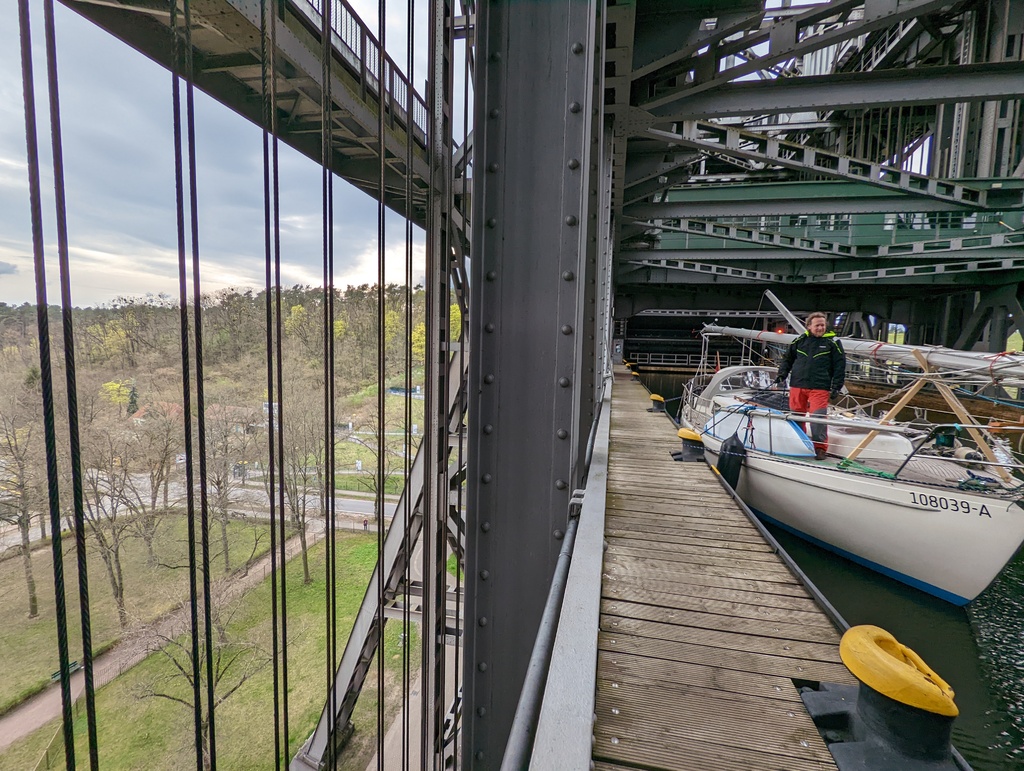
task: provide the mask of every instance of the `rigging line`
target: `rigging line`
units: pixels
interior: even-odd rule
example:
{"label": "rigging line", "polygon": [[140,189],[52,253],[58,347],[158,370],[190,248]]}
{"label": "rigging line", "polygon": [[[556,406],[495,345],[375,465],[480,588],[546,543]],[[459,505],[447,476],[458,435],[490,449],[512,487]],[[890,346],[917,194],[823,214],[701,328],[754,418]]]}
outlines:
{"label": "rigging line", "polygon": [[185,231],[184,176],[182,150],[180,77],[178,69],[181,53],[181,41],[178,29],[177,3],[171,5],[170,23],[172,39],[172,109],[175,176],[175,194],[178,264],[179,302],[179,318],[182,376],[183,422],[183,440],[185,452],[186,504],[190,599],[191,647],[191,681],[193,693],[193,722],[197,771],[204,769],[204,751],[202,713],[202,695],[200,669],[197,570],[195,532],[195,491],[191,415],[191,376],[188,307],[188,288]]}
{"label": "rigging line", "polygon": [[197,175],[194,96],[194,61],[191,34],[191,0],[184,0],[184,10],[186,109],[191,256],[192,262],[193,302],[197,419],[199,462],[202,566],[204,607],[204,627],[206,666],[207,712],[206,731],[210,767],[216,769],[215,681],[213,648],[212,595],[210,569],[210,535],[206,441],[201,279],[199,243]]}
{"label": "rigging line", "polygon": [[383,495],[384,481],[385,401],[384,397],[386,376],[385,353],[385,226],[386,212],[384,203],[385,191],[385,122],[384,118],[386,98],[385,84],[386,38],[386,0],[378,0],[378,33],[379,37],[377,61],[378,142],[379,164],[377,225],[378,233],[377,330],[377,441],[375,505],[377,513],[377,528],[378,614],[380,629],[379,647],[377,653],[377,763],[379,771],[384,771],[385,705],[383,636],[386,620],[384,616],[385,593],[384,558],[384,522]]}
{"label": "rigging line", "polygon": [[[333,175],[332,170],[333,139],[332,54],[332,15],[334,0],[323,2],[321,37],[321,75],[322,81],[321,118],[322,213],[324,302],[323,315],[324,349],[324,416],[326,481],[321,498],[321,512],[326,515],[325,606],[326,643],[325,648],[326,687],[329,700],[328,746],[333,747],[336,724],[334,717],[337,713],[337,690],[333,685],[334,675],[338,667],[337,652],[336,533],[336,507],[334,381],[334,333]],[[337,768],[337,753],[329,752],[332,770]],[[328,508],[327,512],[322,511],[325,495]]]}
{"label": "rigging line", "polygon": [[53,0],[44,0],[44,20],[54,180],[58,253],[61,293],[61,308],[64,338],[65,367],[75,532],[83,658],[90,768],[95,771],[99,768],[91,623],[91,604],[90,600],[83,500],[83,489],[73,323],[68,245],[66,198],[60,113],[59,86]]}
{"label": "rigging line", "polygon": [[40,176],[32,62],[31,35],[28,0],[19,0],[19,25],[30,206],[36,293],[36,308],[43,410],[52,552],[58,650],[60,673],[62,718],[66,768],[72,771],[76,768],[75,759],[68,644],[67,612],[64,589],[63,556],[61,537],[56,433],[46,289]]}
{"label": "rigging line", "polygon": [[[275,0],[260,0],[261,22],[261,85],[263,117],[262,147],[263,151],[265,280],[265,328],[268,406],[268,496],[270,520],[272,651],[275,769],[281,770],[282,748],[280,717],[281,713],[280,702],[279,628],[277,586],[277,567],[276,521],[277,517],[276,436],[280,419],[273,377],[273,281],[272,270],[275,200],[277,189],[272,184],[271,164],[276,162],[276,89],[271,88],[268,70],[273,71],[273,52],[268,50],[268,22],[268,15],[273,13],[271,5]],[[275,152],[271,153],[272,144]]]}
{"label": "rigging line", "polygon": [[[281,714],[284,760],[286,764],[291,755],[289,747],[288,692],[287,573],[286,546],[285,486],[283,364],[283,331],[281,259],[279,145],[276,124],[277,89],[276,66],[272,66],[271,97],[275,109],[274,113],[275,129],[272,149],[273,161],[272,165],[274,217],[274,256],[276,360],[275,372],[281,424],[277,435],[278,447],[278,470],[281,483],[278,491],[279,517],[278,525],[279,529],[278,546],[280,553],[280,579],[281,673]],[[277,40],[277,18],[279,13],[283,13],[283,2],[279,2],[270,23],[270,35],[272,64],[276,64]]]}

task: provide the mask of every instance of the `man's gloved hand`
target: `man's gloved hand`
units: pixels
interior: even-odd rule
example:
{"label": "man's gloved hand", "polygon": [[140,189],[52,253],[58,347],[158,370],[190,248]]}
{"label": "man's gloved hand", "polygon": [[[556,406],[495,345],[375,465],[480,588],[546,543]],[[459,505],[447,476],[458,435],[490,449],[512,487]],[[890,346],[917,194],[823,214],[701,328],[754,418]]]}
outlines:
{"label": "man's gloved hand", "polygon": [[786,379],[782,376],[777,376],[773,382],[773,384],[772,382],[773,387],[782,385]]}
{"label": "man's gloved hand", "polygon": [[830,401],[836,401],[841,395],[841,391],[838,389],[834,389],[830,391]]}

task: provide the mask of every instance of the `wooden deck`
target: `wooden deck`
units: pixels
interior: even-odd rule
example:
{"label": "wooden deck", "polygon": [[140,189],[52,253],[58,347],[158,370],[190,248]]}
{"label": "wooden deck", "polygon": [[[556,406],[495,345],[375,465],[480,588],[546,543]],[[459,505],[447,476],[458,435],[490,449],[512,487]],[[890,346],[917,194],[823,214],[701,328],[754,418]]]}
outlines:
{"label": "wooden deck", "polygon": [[785,771],[835,768],[832,758],[801,702],[794,680],[855,682],[838,657],[839,633],[730,497],[707,464],[673,462],[669,452],[680,448],[674,427],[665,416],[646,412],[651,403],[646,389],[617,376],[612,403],[605,557],[602,586],[601,630],[598,642],[597,714],[593,755],[596,770],[629,769],[767,769]]}

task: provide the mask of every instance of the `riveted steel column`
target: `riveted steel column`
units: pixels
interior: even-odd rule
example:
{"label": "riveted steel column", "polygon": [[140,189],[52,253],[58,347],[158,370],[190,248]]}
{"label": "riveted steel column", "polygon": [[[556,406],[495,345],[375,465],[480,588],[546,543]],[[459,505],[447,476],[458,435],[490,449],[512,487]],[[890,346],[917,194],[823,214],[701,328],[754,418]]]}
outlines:
{"label": "riveted steel column", "polygon": [[567,520],[569,496],[579,477],[577,450],[580,435],[590,429],[580,424],[579,322],[583,292],[593,96],[593,28],[597,0],[523,3],[507,0],[479,4],[477,13],[474,154],[474,184],[470,322],[474,356],[470,366],[465,659],[462,762],[467,769],[499,767]]}
{"label": "riveted steel column", "polygon": [[[596,415],[596,406],[602,397],[605,351],[609,337],[604,326],[606,318],[602,279],[607,273],[610,255],[604,251],[605,244],[602,235],[608,230],[603,208],[606,175],[609,180],[613,159],[604,155],[604,134],[606,129],[602,106],[595,104],[591,108],[589,160],[589,173],[584,191],[584,260],[580,272],[582,302],[578,308],[575,333],[578,337],[576,369],[579,373],[579,406],[577,412],[582,429],[577,437],[577,457],[585,462],[587,445],[591,439],[587,427],[593,425]],[[604,94],[604,68],[603,64],[604,30],[603,8],[596,8],[590,43],[595,53],[590,59],[593,94]]]}

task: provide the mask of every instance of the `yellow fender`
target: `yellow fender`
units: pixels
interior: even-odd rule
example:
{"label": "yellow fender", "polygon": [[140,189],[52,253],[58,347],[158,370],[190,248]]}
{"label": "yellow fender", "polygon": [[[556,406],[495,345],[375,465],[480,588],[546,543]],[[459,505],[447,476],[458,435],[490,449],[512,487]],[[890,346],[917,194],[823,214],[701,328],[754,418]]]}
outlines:
{"label": "yellow fender", "polygon": [[936,714],[952,718],[960,713],[954,702],[954,691],[945,681],[929,668],[917,653],[897,641],[889,632],[873,625],[861,625],[848,629],[840,642],[840,655],[843,662],[856,678],[874,690],[898,702]]}

